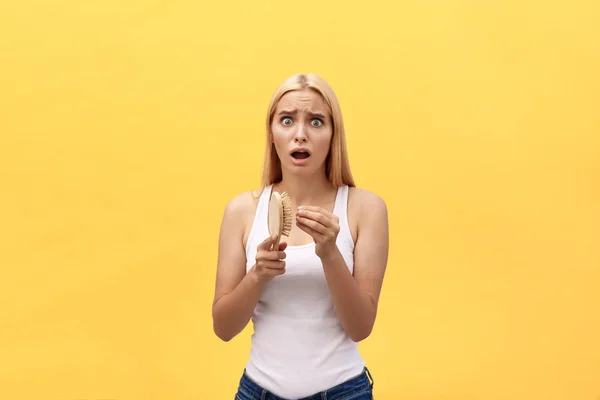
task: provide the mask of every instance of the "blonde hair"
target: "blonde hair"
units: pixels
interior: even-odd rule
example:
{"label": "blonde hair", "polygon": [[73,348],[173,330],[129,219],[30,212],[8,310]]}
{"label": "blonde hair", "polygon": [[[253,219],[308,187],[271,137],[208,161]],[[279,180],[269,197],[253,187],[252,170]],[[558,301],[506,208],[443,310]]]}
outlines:
{"label": "blonde hair", "polygon": [[260,192],[267,186],[282,181],[281,163],[274,145],[270,140],[272,120],[277,106],[280,100],[287,92],[309,88],[320,94],[327,105],[333,122],[333,129],[330,147],[326,162],[326,172],[328,180],[336,187],[347,185],[351,187],[355,186],[349,163],[346,142],[344,125],[340,106],[336,95],[330,85],[322,78],[314,74],[296,74],[286,79],[276,90],[271,99],[268,109],[266,121],[266,144],[265,155]]}

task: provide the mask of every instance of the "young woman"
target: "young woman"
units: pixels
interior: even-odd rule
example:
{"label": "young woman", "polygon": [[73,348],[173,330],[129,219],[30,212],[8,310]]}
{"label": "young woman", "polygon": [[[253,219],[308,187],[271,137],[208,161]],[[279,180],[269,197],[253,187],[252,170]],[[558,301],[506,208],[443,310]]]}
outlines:
{"label": "young woman", "polygon": [[[274,94],[268,109],[266,132],[266,154],[261,189],[241,194],[231,200],[225,210],[220,233],[216,284],[213,308],[214,331],[223,341],[229,341],[245,328],[251,318],[254,326],[250,356],[243,373],[235,399],[243,400],[290,399],[372,399],[373,380],[357,348],[357,343],[368,337],[373,328],[388,255],[388,225],[386,204],[379,196],[355,186],[348,161],[343,120],[337,97],[329,85],[319,76],[299,74],[286,79]],[[290,237],[284,237],[278,249],[270,250],[274,240],[269,235],[267,220],[269,199],[272,191],[285,192],[291,197],[293,221]]]}

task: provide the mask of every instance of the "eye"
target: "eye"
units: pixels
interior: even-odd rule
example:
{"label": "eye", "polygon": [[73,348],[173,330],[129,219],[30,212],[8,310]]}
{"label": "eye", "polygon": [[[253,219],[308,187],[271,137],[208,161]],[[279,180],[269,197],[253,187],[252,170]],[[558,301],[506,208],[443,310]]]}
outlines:
{"label": "eye", "polygon": [[281,121],[283,125],[288,126],[292,124],[292,119],[288,117],[283,117]]}
{"label": "eye", "polygon": [[320,119],[316,118],[312,120],[311,123],[313,126],[318,127],[322,125],[323,123]]}

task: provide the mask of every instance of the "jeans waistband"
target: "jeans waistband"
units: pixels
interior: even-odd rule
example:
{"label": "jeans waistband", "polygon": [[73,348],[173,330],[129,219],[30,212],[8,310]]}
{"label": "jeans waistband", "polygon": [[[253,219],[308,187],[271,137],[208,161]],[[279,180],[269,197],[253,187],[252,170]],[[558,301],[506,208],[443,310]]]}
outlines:
{"label": "jeans waistband", "polygon": [[[334,399],[346,392],[350,390],[373,388],[374,381],[370,372],[366,366],[359,375],[326,390],[301,399],[299,400],[319,400]],[[243,392],[249,397],[258,400],[287,400],[287,399],[279,397],[254,382],[247,374],[245,369],[240,381],[239,390]]]}

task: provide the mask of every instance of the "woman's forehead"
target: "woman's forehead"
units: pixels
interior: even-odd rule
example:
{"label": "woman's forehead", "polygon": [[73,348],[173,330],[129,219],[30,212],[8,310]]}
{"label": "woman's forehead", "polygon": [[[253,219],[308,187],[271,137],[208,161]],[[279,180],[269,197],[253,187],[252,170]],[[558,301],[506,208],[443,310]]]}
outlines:
{"label": "woman's forehead", "polygon": [[280,110],[300,111],[315,112],[327,112],[327,107],[321,95],[313,90],[297,90],[288,92],[280,99],[277,109]]}

